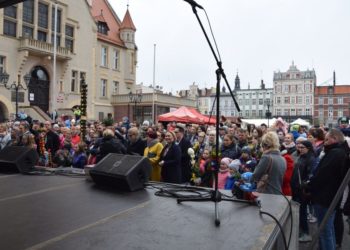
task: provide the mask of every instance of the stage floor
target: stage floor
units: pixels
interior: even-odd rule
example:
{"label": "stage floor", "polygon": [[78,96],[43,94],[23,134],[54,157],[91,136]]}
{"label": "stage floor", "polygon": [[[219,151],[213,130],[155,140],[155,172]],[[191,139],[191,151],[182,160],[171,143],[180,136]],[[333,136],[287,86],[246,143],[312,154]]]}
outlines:
{"label": "stage floor", "polygon": [[[18,174],[12,175],[0,175],[0,249],[8,250],[15,249],[113,249],[231,249],[270,249],[281,243],[279,238],[279,229],[271,218],[265,215],[260,215],[257,207],[241,203],[223,201],[218,204],[219,208],[221,224],[218,228],[214,224],[214,202],[208,202],[196,203],[192,202],[177,204],[175,199],[154,196],[155,189],[148,189],[130,193],[101,189],[83,178],[75,178],[64,176],[30,176]],[[288,229],[287,221],[289,213],[287,202],[281,195],[261,195],[262,209],[272,214]]]}

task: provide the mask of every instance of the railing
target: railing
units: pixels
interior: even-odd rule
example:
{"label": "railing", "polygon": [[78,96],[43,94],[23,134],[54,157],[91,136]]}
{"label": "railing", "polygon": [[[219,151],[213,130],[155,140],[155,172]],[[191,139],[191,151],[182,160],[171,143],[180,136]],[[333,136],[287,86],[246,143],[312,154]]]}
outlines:
{"label": "railing", "polygon": [[[29,50],[43,54],[49,55],[53,55],[54,51],[54,47],[53,44],[29,38],[22,38],[21,37],[19,50]],[[71,59],[71,53],[70,49],[62,47],[56,47],[57,57],[63,58],[66,59]]]}
{"label": "railing", "polygon": [[[187,99],[175,96],[172,96],[164,94],[155,93],[154,96],[154,102],[158,105],[178,106],[177,107],[183,106],[192,107],[196,107],[196,101],[191,99]],[[130,102],[128,93],[123,95],[112,95],[111,100],[111,104],[114,105],[126,104]],[[146,104],[152,104],[153,100],[153,94],[151,93],[145,93],[147,94],[142,94],[142,99],[140,104],[139,102],[139,105]]]}

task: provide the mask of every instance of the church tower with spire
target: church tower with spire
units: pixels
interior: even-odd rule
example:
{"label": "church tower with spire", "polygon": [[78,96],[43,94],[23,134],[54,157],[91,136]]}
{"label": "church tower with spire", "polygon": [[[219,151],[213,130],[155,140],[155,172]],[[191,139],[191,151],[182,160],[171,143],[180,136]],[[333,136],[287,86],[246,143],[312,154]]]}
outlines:
{"label": "church tower with spire", "polygon": [[240,79],[238,75],[238,72],[235,79],[235,85],[234,90],[236,91],[241,89],[240,86]]}
{"label": "church tower with spire", "polygon": [[135,41],[135,36],[136,28],[131,17],[128,7],[127,10],[123,20],[120,27],[120,37],[123,42],[128,49],[134,49],[136,48]]}

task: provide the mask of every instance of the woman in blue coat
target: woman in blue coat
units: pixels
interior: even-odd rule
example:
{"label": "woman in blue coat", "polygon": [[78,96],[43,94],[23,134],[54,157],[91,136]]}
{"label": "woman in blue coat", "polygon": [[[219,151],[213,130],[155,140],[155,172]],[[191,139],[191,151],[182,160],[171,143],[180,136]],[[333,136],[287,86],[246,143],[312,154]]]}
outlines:
{"label": "woman in blue coat", "polygon": [[181,183],[181,150],[179,146],[175,143],[176,137],[175,133],[173,132],[168,131],[165,136],[166,145],[163,149],[161,153],[161,156],[159,164],[161,167],[161,173],[162,181],[172,183]]}

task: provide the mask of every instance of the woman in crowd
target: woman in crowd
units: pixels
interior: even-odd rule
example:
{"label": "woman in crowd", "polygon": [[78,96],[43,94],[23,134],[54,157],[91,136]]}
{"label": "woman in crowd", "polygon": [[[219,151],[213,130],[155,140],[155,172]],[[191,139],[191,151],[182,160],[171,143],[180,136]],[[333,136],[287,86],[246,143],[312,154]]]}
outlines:
{"label": "woman in crowd", "polygon": [[181,150],[179,146],[175,143],[176,139],[176,136],[174,132],[169,131],[165,133],[165,138],[166,144],[161,153],[160,161],[159,164],[161,167],[161,175],[162,181],[172,183],[181,183]]}
{"label": "woman in crowd", "polygon": [[83,169],[87,163],[86,146],[87,145],[83,142],[79,142],[79,143],[73,146],[74,152],[73,157],[72,166],[76,168],[81,168]]}
{"label": "woman in crowd", "polygon": [[152,166],[151,181],[160,181],[161,179],[161,168],[159,164],[161,153],[163,149],[163,145],[158,141],[157,137],[157,133],[153,129],[148,131],[146,135],[147,147],[145,148],[144,155],[147,159],[148,158]]}
{"label": "woman in crowd", "polygon": [[287,133],[284,138],[284,142],[282,143],[281,150],[282,150],[286,149],[288,152],[288,154],[292,154],[296,149],[295,143],[294,142],[294,138],[293,134],[289,133]]}
{"label": "woman in crowd", "polygon": [[307,140],[299,143],[298,146],[299,156],[297,160],[294,165],[294,168],[291,180],[292,195],[292,199],[300,203],[299,211],[300,213],[299,218],[300,234],[299,241],[304,242],[311,241],[311,237],[309,234],[309,230],[307,216],[307,205],[309,201],[305,192],[302,187],[304,183],[308,181],[311,177],[312,171],[316,163],[315,153],[314,152],[312,143]]}
{"label": "woman in crowd", "polygon": [[[281,194],[282,190],[283,177],[285,173],[286,169],[286,163],[284,158],[280,154],[279,150],[280,146],[278,137],[276,133],[270,131],[265,134],[262,139],[262,146],[263,154],[258,164],[255,168],[252,178],[252,180],[258,182],[258,192],[266,193],[271,194]],[[266,173],[268,177],[266,181],[263,180]]]}
{"label": "woman in crowd", "polygon": [[232,159],[237,159],[239,158],[241,154],[240,149],[236,143],[235,144],[234,136],[231,134],[226,134],[223,139],[223,143],[221,147],[221,156],[222,158],[226,157]]}

